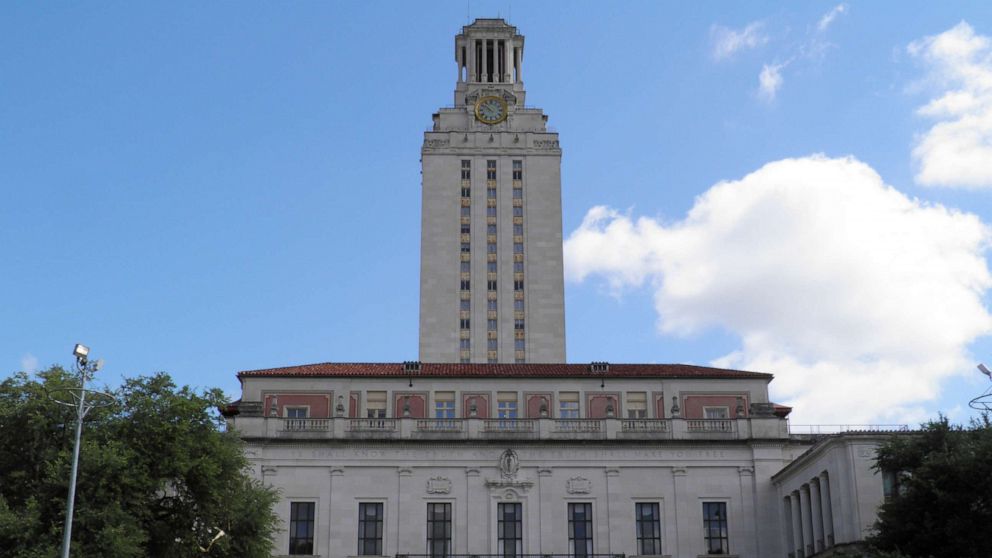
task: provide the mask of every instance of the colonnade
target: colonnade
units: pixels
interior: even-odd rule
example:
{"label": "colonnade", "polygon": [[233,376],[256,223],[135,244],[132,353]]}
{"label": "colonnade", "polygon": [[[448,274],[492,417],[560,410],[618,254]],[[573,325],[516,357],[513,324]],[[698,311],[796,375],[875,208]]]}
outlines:
{"label": "colonnade", "polygon": [[[456,54],[458,69],[458,82],[465,82],[518,83],[523,81],[521,64],[522,48],[515,45],[515,41],[511,39],[468,39],[460,47],[456,48]],[[491,60],[488,54],[491,50],[492,54]]]}
{"label": "colonnade", "polygon": [[834,545],[834,524],[831,500],[829,474],[824,471],[784,498],[786,537],[789,558],[807,558]]}

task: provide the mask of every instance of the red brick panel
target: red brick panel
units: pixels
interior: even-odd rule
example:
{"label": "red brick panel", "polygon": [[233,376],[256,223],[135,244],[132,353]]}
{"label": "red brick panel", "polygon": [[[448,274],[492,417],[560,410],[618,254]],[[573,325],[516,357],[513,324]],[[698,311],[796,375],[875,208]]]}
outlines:
{"label": "red brick panel", "polygon": [[476,408],[476,418],[489,418],[489,394],[470,394],[463,394],[463,404],[462,406],[464,418],[470,418],[470,409],[474,398]]}
{"label": "red brick panel", "polygon": [[612,403],[613,413],[612,417],[620,417],[620,411],[617,394],[588,394],[586,409],[588,418],[607,418],[607,409]]}
{"label": "red brick panel", "polygon": [[350,394],[349,401],[348,416],[352,418],[358,417],[358,410],[360,398],[360,392],[351,392]]}
{"label": "red brick panel", "polygon": [[309,418],[329,418],[331,394],[301,394],[297,393],[287,394],[279,393],[277,394],[266,394],[264,401],[264,410],[265,416],[271,416],[272,400],[275,396],[277,404],[277,415],[280,417],[284,416],[284,408],[287,406],[293,407],[300,406],[309,406]]}
{"label": "red brick panel", "polygon": [[543,403],[547,416],[551,416],[551,394],[525,394],[526,406],[526,418],[541,418],[541,408]]}
{"label": "red brick panel", "polygon": [[[422,394],[405,394],[401,393],[395,395],[394,417],[401,418],[409,416],[411,418],[426,418],[426,397]],[[407,403],[409,406],[409,415],[406,414],[405,409]]]}
{"label": "red brick panel", "polygon": [[684,418],[689,419],[700,419],[705,418],[703,408],[711,406],[722,406],[728,408],[728,417],[732,419],[736,417],[736,411],[739,398],[744,408],[744,416],[747,416],[748,410],[748,401],[745,393],[738,394],[712,395],[688,395],[684,396],[682,413]]}
{"label": "red brick panel", "polygon": [[655,418],[660,419],[665,418],[667,414],[666,409],[666,403],[664,394],[659,392],[652,392],[655,404]]}

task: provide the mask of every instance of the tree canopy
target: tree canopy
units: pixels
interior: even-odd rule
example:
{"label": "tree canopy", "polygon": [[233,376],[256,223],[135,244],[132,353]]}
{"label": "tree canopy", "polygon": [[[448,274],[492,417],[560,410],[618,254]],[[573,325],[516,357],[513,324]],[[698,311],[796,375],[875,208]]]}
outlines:
{"label": "tree canopy", "polygon": [[898,552],[909,557],[960,558],[992,556],[992,535],[988,532],[992,521],[992,426],[987,415],[965,427],[951,425],[945,416],[924,425],[919,433],[896,437],[879,448],[876,468],[895,481],[891,497],[881,506],[875,532],[868,542],[875,548],[883,551]]}
{"label": "tree canopy", "polygon": [[[249,477],[241,443],[235,433],[225,431],[223,421],[215,409],[226,402],[221,390],[198,391],[176,386],[167,374],[127,379],[115,393],[116,404],[94,410],[86,417],[79,466],[71,547],[72,556],[114,558],[158,556],[162,558],[203,556],[249,558],[270,556],[277,519],[272,511],[278,495]],[[56,366],[33,377],[21,372],[0,382],[0,545],[7,558],[36,558],[57,556],[61,545],[70,472],[75,422],[75,411],[54,402],[47,395],[58,388],[78,386],[78,377]]]}

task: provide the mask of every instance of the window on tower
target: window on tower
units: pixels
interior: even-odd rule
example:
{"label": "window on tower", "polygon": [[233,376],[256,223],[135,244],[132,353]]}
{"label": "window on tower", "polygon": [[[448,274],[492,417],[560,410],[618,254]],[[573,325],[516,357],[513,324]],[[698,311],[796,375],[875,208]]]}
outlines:
{"label": "window on tower", "polygon": [[471,251],[471,247],[469,242],[462,242],[461,245],[461,252],[464,253],[470,253]]}
{"label": "window on tower", "polygon": [[464,291],[470,290],[470,280],[461,280],[460,283],[460,289]]}
{"label": "window on tower", "polygon": [[512,180],[522,180],[522,161],[518,160],[514,160],[512,164],[513,168],[512,175]]}
{"label": "window on tower", "polygon": [[486,175],[487,180],[496,180],[496,160],[487,160],[487,177]]}
{"label": "window on tower", "polygon": [[523,252],[523,244],[521,243],[514,243],[514,248],[513,250],[515,254],[522,254]]}
{"label": "window on tower", "polygon": [[497,272],[497,262],[487,262],[487,270],[489,273],[493,273]]}
{"label": "window on tower", "polygon": [[460,329],[465,330],[470,329],[470,319],[466,318],[462,318],[461,320],[460,318]]}
{"label": "window on tower", "polygon": [[471,213],[471,208],[467,206],[462,206],[461,209],[461,217],[466,217],[466,218],[470,217]]}
{"label": "window on tower", "polygon": [[[496,207],[487,207],[487,217],[496,217],[497,215]],[[518,208],[514,208],[514,210],[518,209]],[[513,212],[516,213],[516,211]],[[521,214],[522,216],[522,211]]]}
{"label": "window on tower", "polygon": [[494,188],[487,188],[487,198],[490,199],[496,199],[496,189]]}
{"label": "window on tower", "polygon": [[496,291],[497,289],[497,281],[495,280],[488,280],[487,283],[487,290],[490,291]]}
{"label": "window on tower", "polygon": [[513,216],[516,217],[523,217],[523,207],[518,206],[514,206],[513,209]]}
{"label": "window on tower", "polygon": [[522,189],[520,188],[513,188],[513,199],[522,199],[523,195],[522,194]]}
{"label": "window on tower", "polygon": [[470,225],[467,223],[462,223],[460,227],[461,234],[470,234]]}
{"label": "window on tower", "polygon": [[461,160],[461,180],[471,180],[471,160]]}
{"label": "window on tower", "polygon": [[487,301],[487,307],[488,311],[496,311],[497,309],[497,300],[493,299]]}

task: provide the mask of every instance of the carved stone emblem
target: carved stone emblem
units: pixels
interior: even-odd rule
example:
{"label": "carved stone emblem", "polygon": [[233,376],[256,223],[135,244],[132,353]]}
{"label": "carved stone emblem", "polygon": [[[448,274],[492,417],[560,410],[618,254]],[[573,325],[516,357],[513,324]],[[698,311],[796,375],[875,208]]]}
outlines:
{"label": "carved stone emblem", "polygon": [[566,480],[566,491],[570,494],[587,494],[591,492],[591,481],[583,477],[574,477]]}
{"label": "carved stone emblem", "polygon": [[500,457],[498,464],[502,479],[510,480],[515,478],[519,469],[519,458],[513,449],[506,449]]}
{"label": "carved stone emblem", "polygon": [[427,494],[449,494],[451,490],[451,481],[447,478],[439,476],[428,479],[426,489]]}

